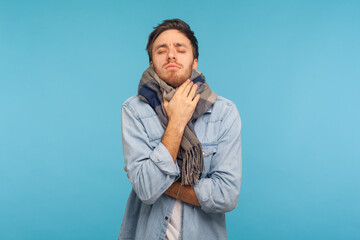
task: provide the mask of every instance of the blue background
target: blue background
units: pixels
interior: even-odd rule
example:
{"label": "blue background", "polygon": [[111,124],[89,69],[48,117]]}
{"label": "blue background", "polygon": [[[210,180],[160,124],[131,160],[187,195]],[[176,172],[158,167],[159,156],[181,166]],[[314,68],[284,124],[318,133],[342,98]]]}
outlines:
{"label": "blue background", "polygon": [[116,239],[131,186],[123,169],[124,163],[122,152],[120,124],[121,105],[129,97],[136,94],[138,82],[149,61],[145,48],[151,28],[168,18],[181,18],[189,23],[199,40],[200,53],[198,69],[204,73],[212,89],[219,94],[235,102],[242,117],[243,179],[239,202],[235,210],[227,214],[228,239],[360,239],[360,139],[360,43],[360,1],[196,1],[0,1],[0,239]]}

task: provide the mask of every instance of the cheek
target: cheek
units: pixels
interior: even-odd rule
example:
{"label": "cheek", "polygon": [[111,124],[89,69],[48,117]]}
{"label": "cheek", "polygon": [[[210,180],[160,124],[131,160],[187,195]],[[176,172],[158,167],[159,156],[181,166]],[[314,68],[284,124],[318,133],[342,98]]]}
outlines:
{"label": "cheek", "polygon": [[160,68],[163,64],[163,60],[164,62],[163,57],[157,56],[155,57],[157,58],[153,58],[153,66],[154,64],[155,68]]}
{"label": "cheek", "polygon": [[185,60],[187,64],[187,65],[192,67],[193,65],[193,61],[194,63],[193,58],[192,56],[188,56]]}

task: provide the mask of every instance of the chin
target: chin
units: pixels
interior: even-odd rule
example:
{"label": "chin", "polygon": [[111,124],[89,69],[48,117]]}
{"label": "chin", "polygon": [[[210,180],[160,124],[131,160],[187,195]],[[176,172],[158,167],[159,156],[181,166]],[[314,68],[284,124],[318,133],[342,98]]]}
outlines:
{"label": "chin", "polygon": [[158,76],[168,84],[174,87],[178,87],[179,86],[188,79],[186,76],[180,76],[176,74],[169,74],[165,76]]}
{"label": "chin", "polygon": [[185,82],[187,78],[170,78],[172,79],[167,79],[166,82],[170,85],[176,88],[180,86],[181,84]]}

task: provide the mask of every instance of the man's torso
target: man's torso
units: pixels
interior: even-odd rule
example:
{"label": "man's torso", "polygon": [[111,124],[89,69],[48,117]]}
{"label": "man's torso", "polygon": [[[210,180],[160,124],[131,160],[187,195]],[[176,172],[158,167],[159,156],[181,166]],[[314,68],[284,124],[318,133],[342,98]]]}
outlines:
{"label": "man's torso", "polygon": [[[171,214],[175,201],[176,200],[169,197],[164,194],[158,198],[154,204],[148,205],[140,201],[133,190],[130,195],[120,232],[119,239],[163,239],[167,228],[168,220]],[[213,161],[213,156],[218,150],[219,141],[228,126],[224,126],[223,119],[231,114],[239,114],[233,112],[235,107],[232,102],[222,97],[218,97],[216,101],[211,108],[197,119],[194,123],[194,127],[197,137],[201,143],[203,152],[205,169],[202,173],[200,178],[207,178],[213,167],[219,163]],[[225,214],[213,212],[209,213],[200,208],[182,202],[182,228],[181,239],[226,239]],[[153,109],[147,104],[139,100],[138,95],[130,98],[124,103],[123,107],[131,108],[135,119],[141,123],[152,148],[155,148],[160,142],[165,130]]]}

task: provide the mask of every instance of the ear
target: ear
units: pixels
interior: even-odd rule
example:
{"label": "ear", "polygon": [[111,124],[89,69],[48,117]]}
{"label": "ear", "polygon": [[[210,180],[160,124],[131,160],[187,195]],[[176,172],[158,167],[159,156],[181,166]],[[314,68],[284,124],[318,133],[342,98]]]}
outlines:
{"label": "ear", "polygon": [[194,59],[193,62],[192,70],[193,69],[197,69],[197,67],[198,59]]}
{"label": "ear", "polygon": [[153,63],[154,62],[150,61],[150,66],[153,67]]}

